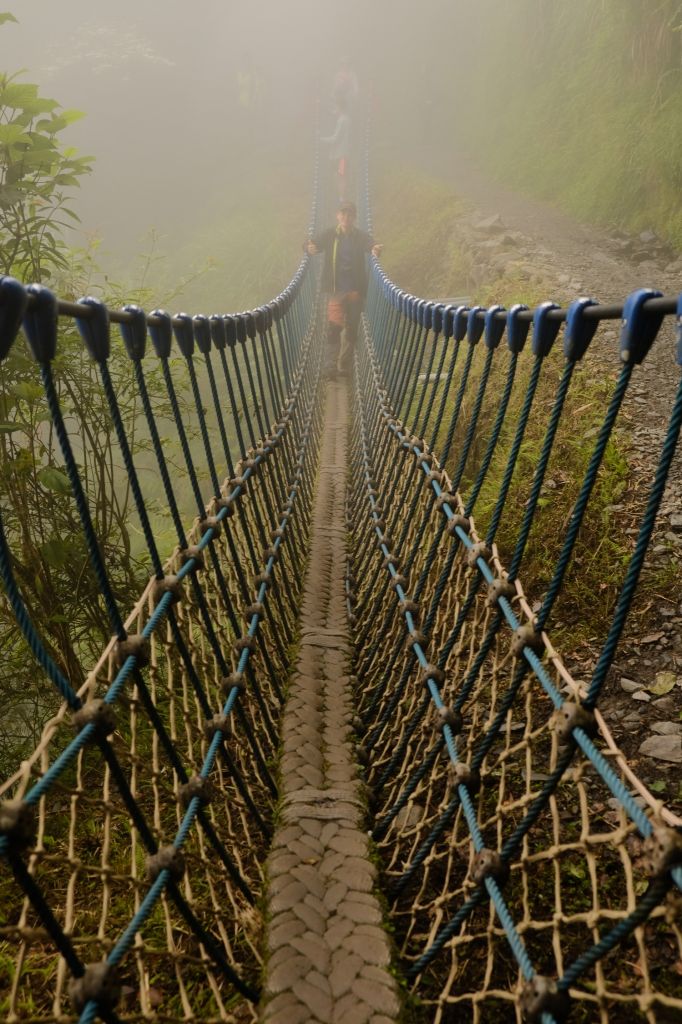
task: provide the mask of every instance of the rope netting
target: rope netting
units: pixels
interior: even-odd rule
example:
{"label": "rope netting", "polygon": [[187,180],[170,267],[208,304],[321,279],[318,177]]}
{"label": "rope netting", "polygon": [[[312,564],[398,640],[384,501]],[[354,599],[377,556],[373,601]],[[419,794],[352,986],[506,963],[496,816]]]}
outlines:
{"label": "rope netting", "polygon": [[[613,308],[582,298],[570,306],[456,307],[414,298],[397,289],[374,260],[362,340],[357,352],[348,503],[348,605],[355,646],[359,748],[400,963],[426,1019],[437,1021],[589,1021],[682,1020],[681,820],[648,790],[617,745],[599,705],[644,563],[682,422],[681,385],[601,650],[588,677],[570,671],[551,639],[580,563],[584,534],[631,383],[668,314],[682,315],[682,306],[644,288]],[[1,1009],[8,1021],[254,1020],[262,966],[261,893],[275,807],[279,717],[296,647],[298,610],[322,416],[319,288],[307,257],[281,296],[253,312],[207,317],[108,309],[95,299],[61,303],[47,289],[0,278],[0,355],[7,357],[22,322],[45,405],[45,431],[56,438],[110,640],[94,668],[84,662],[76,684],[37,629],[16,568],[17,523],[0,514],[0,576],[25,644],[58,697],[39,742],[0,786]],[[84,468],[87,437],[75,436],[59,349],[63,331],[74,319],[96,369],[97,385],[120,458],[121,480],[130,488],[153,577],[133,607],[107,563],[90,511],[101,498]],[[583,367],[606,382],[589,434],[591,453],[559,530],[543,538],[539,526],[550,479],[557,478]],[[117,343],[132,366],[130,381],[177,548],[169,560],[159,548],[160,516],[154,510],[111,368]],[[621,319],[621,367],[612,375],[590,345],[602,321]],[[528,553],[541,545],[552,565],[537,603],[522,588]],[[110,337],[111,322],[120,324],[122,347]],[[196,519],[185,531],[185,502]],[[563,324],[563,360],[555,351]]]}
{"label": "rope netting", "polygon": [[[682,1020],[681,954],[682,820],[646,789],[619,749],[598,706],[644,560],[682,423],[682,384],[678,389],[633,548],[600,655],[589,678],[573,677],[547,631],[572,565],[629,383],[675,304],[646,288],[629,297],[623,309],[580,298],[565,311],[548,302],[534,310],[451,306],[418,299],[399,290],[374,262],[363,342],[356,356],[356,384],[348,526],[352,551],[348,574],[348,604],[356,645],[357,720],[374,821],[372,833],[384,868],[389,909],[402,966],[428,1020],[441,1021],[597,1021]],[[621,319],[621,365],[590,437],[591,455],[560,532],[539,541],[554,554],[554,564],[537,605],[526,596],[521,583],[527,550],[534,537],[557,438],[575,428],[565,411],[572,383],[602,320]],[[529,473],[523,471],[524,444],[533,431],[536,439]],[[551,351],[564,321],[562,367]],[[606,376],[602,358],[589,372]]]}
{"label": "rope netting", "polygon": [[[13,567],[11,537],[0,520],[0,568],[4,588],[29,649],[60,699],[36,746],[0,787],[1,904],[0,957],[2,1015],[5,1020],[246,1020],[254,1018],[262,964],[260,899],[275,802],[279,717],[295,641],[320,426],[317,280],[305,258],[288,287],[275,300],[251,312],[210,317],[146,313],[133,305],[111,312],[100,301],[60,302],[47,289],[0,278],[2,353],[6,357],[22,322],[68,479],[113,639],[76,689],[52,656],[32,621]],[[98,498],[82,470],[84,437],[71,437],[60,375],[60,324],[74,317],[101,380],[101,393],[119,449],[122,475],[114,484],[130,487],[154,575],[127,618],[111,580],[90,512]],[[155,465],[141,477],[110,373],[112,346],[125,346]],[[170,560],[157,549],[157,522],[146,501],[145,481],[162,484],[166,510],[177,534],[177,547]],[[175,429],[173,451],[181,452],[182,478],[160,435],[159,407]],[[189,491],[197,518],[185,533],[179,491]],[[150,378],[164,388],[160,405],[150,400]],[[110,322],[119,323],[123,342],[110,338]],[[212,497],[202,494],[202,478],[208,479]]]}

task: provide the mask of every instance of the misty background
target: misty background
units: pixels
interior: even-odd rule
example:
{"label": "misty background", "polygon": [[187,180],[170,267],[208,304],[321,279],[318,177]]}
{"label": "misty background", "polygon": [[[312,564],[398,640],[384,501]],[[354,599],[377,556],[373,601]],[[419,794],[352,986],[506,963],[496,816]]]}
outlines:
{"label": "misty background", "polygon": [[[682,183],[680,5],[674,0],[515,0],[348,0],[343,5],[329,0],[164,0],[119,0],[116,6],[83,0],[8,0],[6,6],[20,21],[0,28],[1,69],[26,69],[25,80],[37,82],[42,93],[86,114],[63,138],[96,159],[74,202],[83,223],[77,245],[96,245],[96,263],[123,285],[139,282],[173,295],[179,279],[190,278],[175,297],[206,310],[263,301],[285,284],[297,263],[308,220],[315,116],[318,102],[322,132],[333,131],[332,82],[344,54],[350,58],[366,96],[371,88],[374,125],[372,159],[376,231],[395,244],[400,228],[400,206],[415,192],[410,183],[396,193],[394,178],[405,170],[457,187],[457,165],[465,160],[483,177],[549,200],[581,218],[635,230],[651,226],[679,247],[682,243],[682,218],[677,197]],[[254,85],[248,108],[239,103],[239,78],[245,73]],[[391,194],[390,210],[381,196]]]}
{"label": "misty background", "polygon": [[[155,254],[166,256],[174,272],[181,272],[180,250],[187,273],[213,259],[228,268],[242,244],[268,246],[268,220],[275,236],[283,226],[293,234],[284,262],[291,271],[295,267],[308,220],[316,107],[319,99],[322,130],[332,132],[331,85],[341,57],[350,56],[364,89],[381,71],[382,87],[399,107],[411,3],[337,4],[308,0],[257,0],[200,0],[192,5],[174,0],[158,3],[124,0],[114,5],[71,0],[49,5],[43,0],[23,0],[10,7],[20,24],[5,26],[0,35],[3,69],[27,68],[27,78],[67,108],[78,108],[87,114],[63,138],[95,158],[93,173],[84,180],[76,201],[85,239],[101,239],[96,259],[105,267],[125,277],[138,256],[149,251],[151,229],[157,233]],[[239,104],[239,75],[246,73],[255,84],[248,108]],[[397,25],[403,41],[396,51],[388,42]],[[223,230],[231,221],[236,239],[235,252]],[[282,286],[289,275],[278,265]]]}

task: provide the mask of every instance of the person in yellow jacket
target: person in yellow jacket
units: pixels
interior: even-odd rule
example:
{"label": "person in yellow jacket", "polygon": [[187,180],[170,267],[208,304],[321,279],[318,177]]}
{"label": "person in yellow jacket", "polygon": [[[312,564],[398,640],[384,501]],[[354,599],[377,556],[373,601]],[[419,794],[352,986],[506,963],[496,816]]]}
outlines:
{"label": "person in yellow jacket", "polygon": [[357,337],[358,328],[368,286],[367,255],[379,256],[383,248],[367,233],[356,227],[357,212],[355,204],[349,201],[342,201],[336,215],[337,224],[308,241],[306,248],[309,255],[324,254],[322,289],[328,293],[327,309],[328,331],[328,370],[332,375],[336,372],[345,373],[349,370]]}

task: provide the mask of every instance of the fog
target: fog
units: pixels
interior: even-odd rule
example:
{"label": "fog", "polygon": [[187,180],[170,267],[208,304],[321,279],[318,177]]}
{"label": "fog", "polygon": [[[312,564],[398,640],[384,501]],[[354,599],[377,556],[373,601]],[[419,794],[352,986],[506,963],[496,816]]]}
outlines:
{"label": "fog", "polygon": [[[150,227],[159,230],[173,245],[210,220],[212,206],[228,197],[238,203],[241,190],[257,179],[263,189],[304,191],[309,188],[315,103],[320,98],[323,128],[331,129],[330,87],[341,56],[349,55],[364,88],[372,81],[379,106],[397,129],[395,142],[409,148],[406,128],[400,143],[400,110],[417,86],[428,93],[428,69],[439,23],[447,16],[449,30],[453,27],[452,0],[415,4],[406,0],[336,3],[319,0],[165,0],[118,0],[116,5],[88,0],[22,0],[10,8],[20,23],[0,28],[1,69],[9,71],[25,67],[26,77],[67,108],[79,108],[88,116],[69,129],[68,142],[95,157],[94,172],[84,183],[76,201],[85,232],[102,238],[101,258],[134,256]],[[248,110],[239,103],[239,74],[246,72],[256,84]]]}
{"label": "fog", "polygon": [[[396,169],[412,164],[458,188],[453,162],[473,152],[483,175],[564,205],[576,214],[637,227],[637,220],[682,237],[682,223],[667,231],[678,194],[678,131],[671,130],[679,105],[680,32],[670,30],[662,2],[653,21],[637,3],[548,0],[267,0],[120,0],[7,0],[19,23],[0,26],[0,70],[27,69],[24,77],[63,105],[86,113],[62,138],[95,158],[93,173],[85,180],[74,201],[83,223],[74,245],[98,239],[97,262],[121,280],[135,280],[140,255],[148,251],[150,228],[158,234],[157,251],[168,256],[168,278],[191,274],[207,260],[235,270],[245,246],[251,246],[255,299],[294,267],[307,221],[316,109],[323,132],[333,131],[332,82],[343,56],[350,58],[364,95],[373,94],[373,168]],[[640,153],[633,157],[623,125],[628,108],[641,127]],[[585,174],[585,139],[591,133],[602,141],[589,150],[590,177]],[[213,279],[209,273],[205,292],[192,291],[192,301],[203,301]],[[257,264],[258,248],[269,238],[270,250]]]}

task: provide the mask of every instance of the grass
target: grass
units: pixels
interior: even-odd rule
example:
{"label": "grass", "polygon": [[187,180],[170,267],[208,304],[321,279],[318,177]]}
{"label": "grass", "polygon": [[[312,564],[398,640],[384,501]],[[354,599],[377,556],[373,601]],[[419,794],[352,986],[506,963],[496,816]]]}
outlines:
{"label": "grass", "polygon": [[[605,635],[631,548],[631,539],[613,525],[613,507],[620,504],[629,487],[631,453],[625,429],[616,429],[608,445],[580,532],[573,561],[554,611],[552,622],[557,640],[570,637],[571,645]],[[382,201],[376,216],[384,231],[387,273],[401,286],[423,295],[453,294],[466,288],[466,255],[457,248],[457,217],[463,207],[444,185],[410,171],[387,177],[378,192]],[[570,517],[616,377],[613,370],[595,366],[592,352],[574,372],[519,575],[531,601],[539,599],[551,578]],[[564,360],[560,338],[544,365],[496,540],[505,564],[509,565],[543,442]],[[479,534],[485,535],[495,506],[531,370],[532,357],[527,350],[520,357],[512,395],[498,444],[473,512]],[[503,346],[496,354],[493,369],[460,488],[466,501],[494,421],[509,356]],[[485,284],[470,301],[482,304],[523,302],[532,308],[553,289],[539,276],[532,279],[513,263],[505,273]],[[457,442],[466,434],[486,353],[482,343],[476,351],[447,468],[452,473],[457,463]],[[436,449],[442,451],[452,402],[449,398]],[[400,220],[390,217],[390,210],[401,208]],[[416,244],[414,264],[408,255]],[[453,402],[459,373],[455,372]]]}
{"label": "grass", "polygon": [[470,259],[457,239],[456,218],[463,208],[462,202],[441,182],[406,169],[383,169],[375,190],[379,201],[376,211],[376,236],[386,245],[381,262],[390,277],[419,296],[447,296],[460,293],[468,287]]}
{"label": "grass", "polygon": [[[466,79],[466,101],[458,104],[457,145],[465,145],[488,170],[506,184],[554,202],[581,219],[635,231],[651,228],[678,248],[682,248],[682,213],[679,202],[682,160],[682,137],[679,126],[682,103],[682,71],[679,60],[679,15],[666,0],[650,5],[623,4],[621,0],[578,0],[570,5],[539,5],[533,0],[521,0],[507,9],[477,13],[487,44],[458,70]],[[519,61],[521,49],[533,54],[531,60]],[[457,73],[451,86],[463,94]]]}

